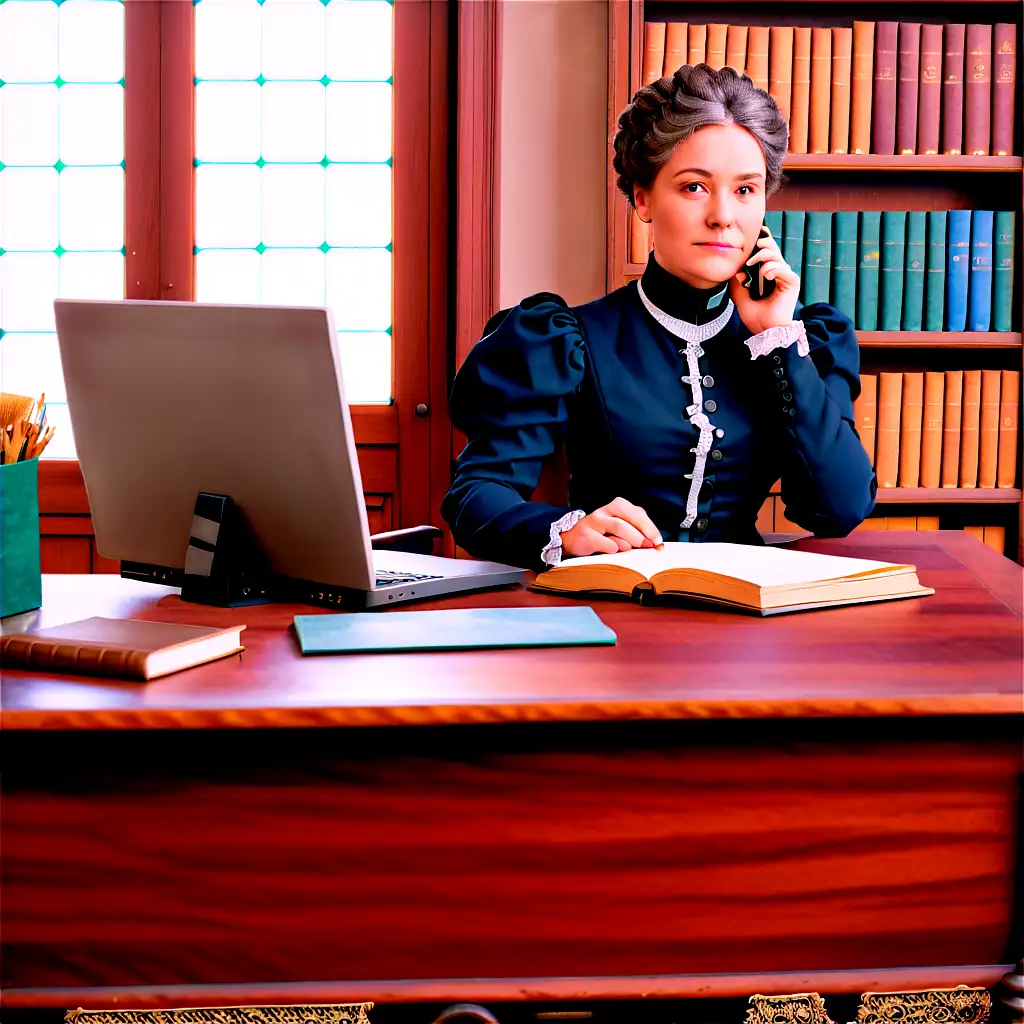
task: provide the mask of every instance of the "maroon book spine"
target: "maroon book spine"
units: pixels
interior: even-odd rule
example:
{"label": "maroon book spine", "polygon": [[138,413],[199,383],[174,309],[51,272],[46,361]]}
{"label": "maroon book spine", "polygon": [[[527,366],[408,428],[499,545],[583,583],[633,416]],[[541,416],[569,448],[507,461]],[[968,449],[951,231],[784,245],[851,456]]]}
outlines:
{"label": "maroon book spine", "polygon": [[918,89],[920,70],[921,23],[900,22],[898,32],[899,53],[898,64],[898,78],[896,152],[902,154],[914,154],[916,147],[918,111]]}
{"label": "maroon book spine", "polygon": [[962,154],[965,24],[947,24],[944,28],[944,41],[941,144],[943,155],[958,155]]}
{"label": "maroon book spine", "polygon": [[990,150],[992,41],[992,24],[968,24],[965,47],[964,135],[963,152],[969,155],[988,155]]}
{"label": "maroon book spine", "polygon": [[996,23],[994,31],[992,125],[992,151],[994,155],[1009,155],[1014,152],[1013,145],[1015,90],[1016,25],[1006,23]]}
{"label": "maroon book spine", "polygon": [[939,154],[943,54],[943,26],[939,24],[924,24],[921,33],[921,47],[917,152],[923,154]]}
{"label": "maroon book spine", "polygon": [[897,72],[897,23],[878,21],[876,25],[873,107],[872,150],[873,154],[890,155],[895,154],[896,130]]}

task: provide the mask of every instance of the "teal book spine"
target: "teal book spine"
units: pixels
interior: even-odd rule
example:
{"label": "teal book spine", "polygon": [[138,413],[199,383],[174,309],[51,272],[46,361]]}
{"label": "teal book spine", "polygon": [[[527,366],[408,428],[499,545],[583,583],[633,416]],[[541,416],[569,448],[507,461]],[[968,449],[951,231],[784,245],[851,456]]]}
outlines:
{"label": "teal book spine", "polygon": [[971,210],[952,210],[948,212],[947,231],[947,331],[960,332],[966,330],[968,281],[970,261],[970,230]]}
{"label": "teal book spine", "polygon": [[788,211],[784,212],[784,228],[782,246],[783,258],[793,271],[797,273],[801,280],[800,290],[802,295],[804,274],[803,259],[805,224],[805,211]]}
{"label": "teal book spine", "polygon": [[992,271],[993,239],[993,211],[975,210],[972,215],[971,238],[971,264],[969,286],[969,331],[989,331],[991,320],[993,277]]}
{"label": "teal book spine", "polygon": [[830,299],[830,287],[832,256],[832,234],[831,213],[826,211],[811,211],[807,213],[806,230],[804,292],[805,305],[820,302],[828,303]]}
{"label": "teal book spine", "polygon": [[881,300],[880,322],[882,331],[897,331],[901,330],[904,280],[907,211],[882,211]]}
{"label": "teal book spine", "polygon": [[832,304],[849,317],[851,322],[856,321],[856,297],[858,242],[857,234],[858,222],[858,215],[856,211],[838,211],[834,217],[833,268],[833,295]]}
{"label": "teal book spine", "polygon": [[878,327],[878,315],[881,213],[877,211],[867,211],[860,214],[860,236],[858,250],[859,255],[857,275],[857,316],[855,325],[858,330],[875,331]]}
{"label": "teal book spine", "polygon": [[929,211],[927,217],[927,243],[924,329],[928,331],[943,331],[945,304],[946,232],[946,211]]}
{"label": "teal book spine", "polygon": [[770,211],[765,213],[764,222],[769,229],[773,237],[781,249],[783,244],[783,211]]}
{"label": "teal book spine", "polygon": [[907,216],[902,323],[902,329],[906,331],[921,331],[923,320],[926,253],[926,227],[927,215],[925,211],[910,211]]}
{"label": "teal book spine", "polygon": [[1015,217],[1014,211],[998,211],[995,216],[993,307],[992,314],[992,330],[1006,332],[1011,330],[1014,274]]}

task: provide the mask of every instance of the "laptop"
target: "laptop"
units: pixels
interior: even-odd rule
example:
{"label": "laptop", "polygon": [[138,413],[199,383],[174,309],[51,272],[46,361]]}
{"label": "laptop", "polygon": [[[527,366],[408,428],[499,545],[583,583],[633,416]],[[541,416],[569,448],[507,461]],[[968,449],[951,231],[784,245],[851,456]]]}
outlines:
{"label": "laptop", "polygon": [[292,583],[287,592],[312,603],[365,609],[520,582],[526,571],[510,565],[372,549],[358,461],[331,312],[328,308],[253,306],[129,300],[95,301],[56,299],[56,326],[73,435],[89,500],[99,553],[122,562],[122,575],[180,585],[185,576],[198,494],[226,495],[241,514],[275,578]]}

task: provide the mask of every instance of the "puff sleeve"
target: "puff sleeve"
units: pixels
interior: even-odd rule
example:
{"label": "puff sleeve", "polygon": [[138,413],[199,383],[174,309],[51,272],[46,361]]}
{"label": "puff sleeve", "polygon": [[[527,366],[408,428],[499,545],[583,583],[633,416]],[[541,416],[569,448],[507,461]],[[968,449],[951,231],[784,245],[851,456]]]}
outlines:
{"label": "puff sleeve", "polygon": [[801,307],[796,314],[804,326],[809,350],[802,356],[797,345],[772,350],[755,358],[768,396],[769,413],[782,426],[781,479],[787,518],[819,536],[843,537],[867,517],[874,507],[877,483],[870,461],[856,431],[853,402],[860,394],[859,349],[852,323],[842,312],[823,302]]}
{"label": "puff sleeve", "polygon": [[452,424],[467,436],[467,444],[458,458],[452,484],[442,503],[441,513],[451,527],[456,542],[474,556],[531,568],[541,568],[540,553],[549,540],[551,524],[570,511],[570,507],[530,501],[539,480],[544,460],[556,451],[564,434],[568,413],[567,404],[584,378],[584,342],[577,319],[559,296],[542,292],[493,317],[456,376],[451,395]]}

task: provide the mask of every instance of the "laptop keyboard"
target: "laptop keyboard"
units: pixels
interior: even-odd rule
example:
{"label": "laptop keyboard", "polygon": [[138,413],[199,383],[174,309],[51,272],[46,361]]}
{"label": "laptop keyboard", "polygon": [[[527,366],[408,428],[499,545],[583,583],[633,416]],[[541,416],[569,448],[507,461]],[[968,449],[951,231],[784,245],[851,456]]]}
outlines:
{"label": "laptop keyboard", "polygon": [[383,586],[412,583],[428,580],[442,578],[440,574],[406,573],[377,569],[375,573],[375,586]]}

